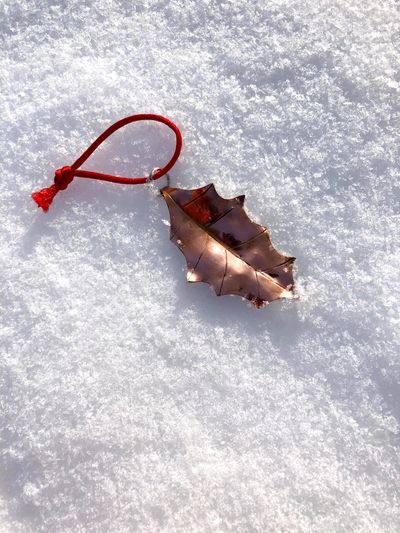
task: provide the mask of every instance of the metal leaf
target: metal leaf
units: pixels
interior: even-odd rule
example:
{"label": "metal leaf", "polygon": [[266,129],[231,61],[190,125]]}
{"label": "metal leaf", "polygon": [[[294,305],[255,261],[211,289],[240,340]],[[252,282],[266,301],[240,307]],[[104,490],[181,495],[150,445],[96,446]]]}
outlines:
{"label": "metal leaf", "polygon": [[248,299],[257,307],[261,307],[266,303],[277,299],[290,297],[293,289],[293,276],[292,272],[294,257],[287,257],[279,253],[272,245],[266,228],[251,221],[243,209],[244,195],[228,200],[220,197],[212,184],[193,190],[185,190],[166,186],[161,191],[169,210],[171,226],[170,240],[184,253],[188,266],[187,278],[188,282],[205,282],[211,285],[217,295],[236,294]]}

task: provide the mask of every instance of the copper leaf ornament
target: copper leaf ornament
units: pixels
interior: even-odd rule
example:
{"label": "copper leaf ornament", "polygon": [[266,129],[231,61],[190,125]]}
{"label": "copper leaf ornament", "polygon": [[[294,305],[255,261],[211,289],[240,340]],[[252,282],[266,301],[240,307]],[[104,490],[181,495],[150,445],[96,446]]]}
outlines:
{"label": "copper leaf ornament", "polygon": [[295,258],[282,255],[272,245],[266,228],[251,221],[243,208],[244,196],[231,199],[225,199],[219,196],[212,184],[193,190],[186,190],[165,186],[161,191],[169,210],[171,226],[170,240],[183,252],[187,262],[187,281],[192,282],[205,282],[213,287],[217,295],[236,294],[248,299],[258,308],[276,299],[291,297],[293,289],[293,278],[292,269]]}

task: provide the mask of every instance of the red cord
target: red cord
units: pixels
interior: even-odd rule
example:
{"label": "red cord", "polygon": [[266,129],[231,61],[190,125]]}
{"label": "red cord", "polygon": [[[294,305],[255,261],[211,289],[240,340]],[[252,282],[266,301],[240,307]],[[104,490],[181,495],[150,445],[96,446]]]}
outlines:
{"label": "red cord", "polygon": [[160,115],[152,114],[138,114],[126,117],[118,121],[103,132],[85,151],[71,166],[65,166],[55,171],[54,184],[31,195],[34,201],[46,212],[58,192],[67,188],[72,181],[74,177],[88,178],[123,184],[143,184],[147,182],[148,178],[144,177],[138,178],[130,178],[117,176],[84,170],[78,169],[98,147],[103,142],[113,133],[124,126],[130,123],[143,120],[151,120],[163,123],[173,130],[176,136],[176,145],[174,153],[170,161],[163,167],[155,171],[151,180],[155,180],[166,174],[175,164],[180,154],[182,146],[182,137],[179,129],[172,121]]}

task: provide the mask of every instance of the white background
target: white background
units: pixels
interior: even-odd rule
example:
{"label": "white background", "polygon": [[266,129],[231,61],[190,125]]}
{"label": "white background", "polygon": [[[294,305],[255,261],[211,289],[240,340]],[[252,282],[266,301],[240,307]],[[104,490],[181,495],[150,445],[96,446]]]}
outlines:
{"label": "white background", "polygon": [[[1,53],[0,204],[1,339],[0,382],[0,533],[37,532],[356,532],[391,533],[399,530],[399,478],[398,251],[400,42],[399,4],[390,0],[219,1],[3,0],[0,4]],[[212,182],[224,198],[246,193],[246,209],[253,219],[268,226],[274,243],[280,251],[297,257],[295,272],[300,300],[274,303],[259,311],[237,297],[215,297],[207,285],[185,283],[185,259],[169,241],[166,205],[143,186],[131,187],[78,179],[56,198],[48,214],[39,211],[28,195],[52,182],[54,169],[71,163],[107,126],[126,115],[140,112],[162,113],[178,123],[184,135],[184,153],[170,175],[175,185],[191,189]],[[111,138],[86,165],[87,169],[138,176],[167,161],[173,149],[173,134],[160,124],[133,124]]]}

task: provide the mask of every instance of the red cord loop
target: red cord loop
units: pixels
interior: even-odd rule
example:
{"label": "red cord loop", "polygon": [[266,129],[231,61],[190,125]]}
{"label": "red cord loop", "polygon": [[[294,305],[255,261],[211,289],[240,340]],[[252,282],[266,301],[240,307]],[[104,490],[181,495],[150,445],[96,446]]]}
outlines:
{"label": "red cord loop", "polygon": [[175,132],[176,140],[176,145],[174,153],[169,162],[163,167],[157,170],[152,176],[152,180],[158,179],[169,171],[175,164],[180,154],[182,146],[182,137],[179,128],[170,120],[160,115],[150,114],[139,114],[126,117],[118,121],[103,132],[84,152],[71,166],[65,166],[55,171],[54,184],[31,195],[34,201],[45,211],[47,211],[57,193],[61,190],[65,190],[75,177],[88,178],[123,184],[143,184],[147,181],[146,177],[137,178],[123,177],[85,170],[79,170],[80,167],[97,148],[103,142],[113,133],[124,126],[130,123],[143,120],[150,120],[160,122],[166,125]]}

